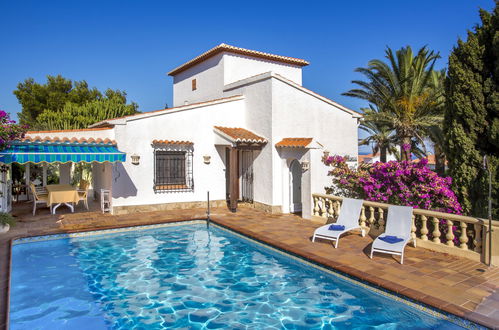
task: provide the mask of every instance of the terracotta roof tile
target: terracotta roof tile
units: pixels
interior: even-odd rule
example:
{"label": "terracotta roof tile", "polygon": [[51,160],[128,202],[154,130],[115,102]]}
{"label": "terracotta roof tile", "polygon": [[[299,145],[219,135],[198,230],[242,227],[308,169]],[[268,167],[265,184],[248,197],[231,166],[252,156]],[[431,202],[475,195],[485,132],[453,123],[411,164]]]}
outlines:
{"label": "terracotta roof tile", "polygon": [[306,147],[312,142],[313,138],[283,138],[281,141],[276,144],[276,147],[281,147],[300,148],[304,148]]}
{"label": "terracotta roof tile", "polygon": [[215,126],[214,128],[220,133],[236,143],[267,143],[267,140],[263,137],[259,136],[252,132],[243,128],[235,128]]}
{"label": "terracotta roof tile", "polygon": [[305,66],[309,64],[306,60],[290,57],[272,54],[253,50],[246,49],[229,45],[223,43],[209,50],[189,61],[183,64],[169,72],[168,75],[173,76],[197,64],[202,62],[207,59],[219,53],[224,52],[234,53],[238,54],[243,55],[265,59],[289,64],[301,66]]}
{"label": "terracotta roof tile", "polygon": [[36,142],[41,143],[45,142],[54,143],[76,143],[99,144],[107,144],[116,145],[116,141],[108,138],[103,139],[101,138],[93,139],[95,138],[83,138],[85,137],[79,138],[74,137],[72,138],[64,137],[62,138],[58,137],[53,137],[27,136],[22,139],[18,141],[25,142]]}
{"label": "terracotta roof tile", "polygon": [[[430,154],[426,156],[428,157],[422,157],[425,158],[428,160],[428,164],[431,165],[436,165],[436,158],[434,154]],[[413,162],[418,163],[422,160],[420,159],[414,159]],[[446,159],[445,164],[446,166],[448,163]]]}
{"label": "terracotta roof tile", "polygon": [[152,143],[154,145],[193,145],[194,143],[190,141],[183,141],[165,140],[153,140]]}
{"label": "terracotta roof tile", "polygon": [[33,131],[29,131],[25,133],[27,134],[40,134],[55,133],[74,132],[78,132],[93,131],[108,130],[113,128],[111,127],[101,127],[99,128],[90,128],[78,129],[58,130],[47,130]]}
{"label": "terracotta roof tile", "polygon": [[364,162],[366,163],[370,161],[371,161],[374,156],[372,153],[371,154],[363,155],[359,154],[358,157],[358,162],[360,163]]}

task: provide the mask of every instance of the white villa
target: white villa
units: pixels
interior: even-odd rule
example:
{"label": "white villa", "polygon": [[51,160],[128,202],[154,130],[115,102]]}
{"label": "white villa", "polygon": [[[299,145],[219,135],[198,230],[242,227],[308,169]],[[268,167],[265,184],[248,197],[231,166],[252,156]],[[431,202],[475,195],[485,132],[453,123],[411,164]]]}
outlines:
{"label": "white villa", "polygon": [[[95,148],[105,145],[126,153],[126,157],[103,161],[91,157],[83,160],[92,163],[92,187],[97,194],[102,189],[112,190],[112,209],[115,214],[152,210],[163,210],[205,205],[208,191],[215,206],[227,205],[236,211],[238,201],[250,202],[254,207],[275,213],[301,212],[304,218],[311,218],[312,192],[320,192],[332,181],[327,175],[328,169],[321,160],[325,153],[354,156],[358,154],[358,125],[362,115],[307,89],[302,86],[302,68],[310,63],[302,59],[276,55],[221,44],[168,72],[173,78],[174,107],[99,122],[84,130],[29,132],[22,144],[84,146]],[[69,182],[69,163],[61,164],[61,182]],[[37,151],[39,163],[56,161],[43,155],[43,151]]]}

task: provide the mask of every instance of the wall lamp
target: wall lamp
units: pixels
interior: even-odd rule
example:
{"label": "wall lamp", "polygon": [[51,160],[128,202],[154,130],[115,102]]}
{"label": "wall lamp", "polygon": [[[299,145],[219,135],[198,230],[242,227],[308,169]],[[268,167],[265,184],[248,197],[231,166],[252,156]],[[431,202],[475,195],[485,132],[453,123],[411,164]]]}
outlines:
{"label": "wall lamp", "polygon": [[140,156],[136,154],[132,154],[131,156],[132,164],[135,165],[139,165],[140,157]]}

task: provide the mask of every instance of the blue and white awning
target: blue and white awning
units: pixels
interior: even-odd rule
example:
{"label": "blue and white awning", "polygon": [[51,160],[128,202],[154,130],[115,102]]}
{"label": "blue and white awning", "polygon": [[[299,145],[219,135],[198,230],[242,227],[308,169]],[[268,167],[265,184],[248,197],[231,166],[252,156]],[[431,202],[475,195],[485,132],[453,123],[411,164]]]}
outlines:
{"label": "blue and white awning", "polygon": [[100,162],[124,162],[126,159],[126,154],[118,150],[115,145],[99,143],[77,143],[73,142],[67,143],[40,142],[22,141],[23,142],[16,141],[11,144],[7,149],[0,151],[0,162],[7,164],[14,163],[20,163],[22,164],[30,162],[35,163],[40,163],[44,162],[51,163],[57,162],[61,163],[74,162],[76,163],[81,162]]}

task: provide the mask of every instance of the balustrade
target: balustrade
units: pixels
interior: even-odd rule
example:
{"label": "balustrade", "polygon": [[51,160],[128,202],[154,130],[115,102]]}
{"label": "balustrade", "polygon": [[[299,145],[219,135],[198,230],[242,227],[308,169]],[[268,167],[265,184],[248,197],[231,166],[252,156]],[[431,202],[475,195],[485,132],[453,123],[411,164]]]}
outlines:
{"label": "balustrade", "polygon": [[[411,237],[422,243],[423,247],[434,249],[439,251],[456,254],[480,260],[480,255],[484,253],[483,244],[484,226],[486,220],[477,218],[420,209],[413,209],[413,213],[411,229]],[[386,216],[389,204],[366,201],[364,201],[359,218],[359,223],[361,227],[367,230],[375,228],[377,232],[383,232],[386,224]],[[321,219],[321,221],[327,221],[332,218],[337,219],[340,213],[342,198],[337,196],[322,194],[313,194],[313,208],[312,213],[315,219]],[[499,221],[493,221],[494,226],[499,226]]]}

